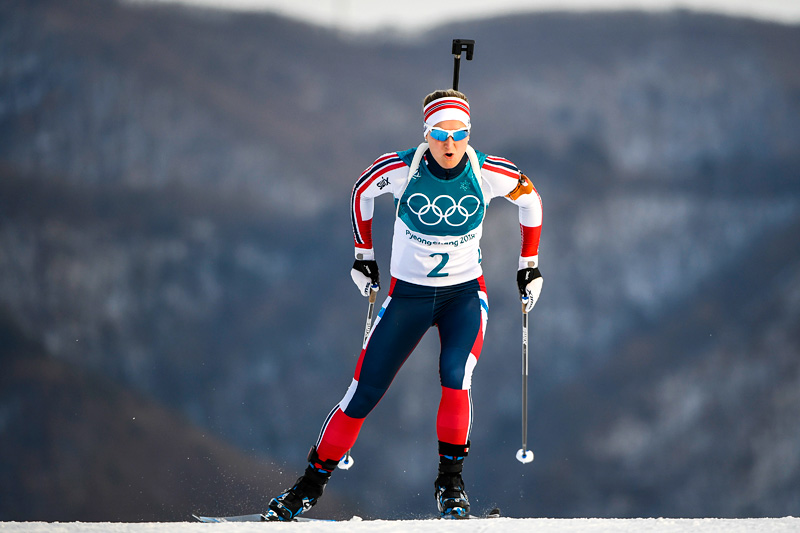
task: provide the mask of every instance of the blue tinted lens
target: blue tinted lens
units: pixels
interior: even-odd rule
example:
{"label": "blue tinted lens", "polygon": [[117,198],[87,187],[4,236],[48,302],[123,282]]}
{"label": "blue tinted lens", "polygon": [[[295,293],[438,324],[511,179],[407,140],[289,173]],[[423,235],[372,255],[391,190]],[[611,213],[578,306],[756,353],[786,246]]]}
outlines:
{"label": "blue tinted lens", "polygon": [[438,141],[442,141],[443,142],[447,140],[448,134],[447,132],[442,130],[432,129],[430,132],[430,136],[434,139]]}
{"label": "blue tinted lens", "polygon": [[452,136],[454,140],[455,141],[460,141],[466,138],[469,134],[468,130],[464,129],[461,130],[453,131]]}
{"label": "blue tinted lens", "polygon": [[432,138],[438,141],[443,142],[447,140],[448,136],[452,135],[454,141],[460,141],[464,139],[469,135],[469,131],[467,129],[463,129],[451,131],[439,129],[431,129],[430,134]]}

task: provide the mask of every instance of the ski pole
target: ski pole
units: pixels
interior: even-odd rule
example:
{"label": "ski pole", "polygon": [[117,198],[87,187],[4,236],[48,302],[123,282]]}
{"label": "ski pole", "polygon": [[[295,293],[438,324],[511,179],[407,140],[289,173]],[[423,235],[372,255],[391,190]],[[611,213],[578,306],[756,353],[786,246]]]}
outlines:
{"label": "ski pole", "polygon": [[[372,327],[372,318],[375,304],[377,297],[377,293],[379,288],[377,284],[371,285],[369,296],[369,301],[364,334],[362,345],[362,349],[366,346]],[[348,449],[345,455],[338,464],[338,468],[345,470],[349,469],[354,465],[354,461],[349,450]]]}
{"label": "ski pole", "polygon": [[524,464],[532,462],[534,458],[533,452],[527,448],[528,390],[528,313],[526,309],[527,305],[527,297],[522,298],[522,312],[523,316],[522,325],[522,448],[519,449],[516,455],[517,460]]}
{"label": "ski pole", "polygon": [[365,330],[362,345],[362,350],[366,344],[370,334],[372,326],[372,318],[378,290],[378,285],[372,285],[370,289],[368,310],[366,319]]}
{"label": "ski pole", "polygon": [[472,60],[473,56],[475,41],[466,39],[454,39],[452,45],[452,54],[454,54],[454,65],[453,88],[454,90],[458,90],[460,69],[461,52],[466,51],[466,60]]}

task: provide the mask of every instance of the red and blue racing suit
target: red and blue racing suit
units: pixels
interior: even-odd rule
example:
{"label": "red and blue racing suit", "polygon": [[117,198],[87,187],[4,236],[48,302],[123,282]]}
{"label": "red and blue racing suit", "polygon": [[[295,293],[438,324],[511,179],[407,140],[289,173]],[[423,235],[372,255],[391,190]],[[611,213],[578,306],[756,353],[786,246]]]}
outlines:
{"label": "red and blue racing suit", "polygon": [[428,329],[438,327],[441,344],[439,367],[442,393],[437,416],[437,435],[440,442],[463,446],[468,443],[472,424],[471,377],[480,356],[488,318],[488,300],[482,274],[480,244],[484,215],[491,199],[502,195],[518,206],[522,240],[520,268],[538,266],[538,248],[542,217],[541,199],[529,180],[509,160],[480,153],[470,148],[459,165],[449,170],[439,168],[424,143],[415,149],[384,154],[364,171],[354,186],[351,198],[351,211],[357,259],[374,260],[371,232],[374,198],[392,192],[396,214],[392,247],[390,287],[369,336],[362,349],[350,387],[325,420],[317,442],[317,452],[322,460],[339,460],[355,443],[364,420],[384,395],[397,373]]}

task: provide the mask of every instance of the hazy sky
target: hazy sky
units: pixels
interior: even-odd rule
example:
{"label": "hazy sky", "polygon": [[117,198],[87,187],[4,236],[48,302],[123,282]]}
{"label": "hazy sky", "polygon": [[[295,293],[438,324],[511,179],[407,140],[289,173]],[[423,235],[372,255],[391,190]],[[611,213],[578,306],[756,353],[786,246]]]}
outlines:
{"label": "hazy sky", "polygon": [[359,31],[371,31],[385,27],[403,30],[421,30],[440,23],[448,21],[539,10],[570,9],[574,10],[597,9],[637,9],[660,10],[676,8],[686,8],[734,15],[754,17],[796,24],[800,23],[800,0],[458,0],[446,2],[432,2],[428,0],[405,0],[398,2],[375,0],[128,0],[143,2],[176,2],[234,9],[258,9],[276,12],[313,23]]}

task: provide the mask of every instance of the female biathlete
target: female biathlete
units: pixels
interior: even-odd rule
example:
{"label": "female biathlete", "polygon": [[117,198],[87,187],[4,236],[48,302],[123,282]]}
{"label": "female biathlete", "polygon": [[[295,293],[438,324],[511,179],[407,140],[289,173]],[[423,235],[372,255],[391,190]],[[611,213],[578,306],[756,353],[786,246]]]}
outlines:
{"label": "female biathlete", "polygon": [[365,170],[354,186],[351,197],[351,213],[355,244],[355,262],[350,274],[362,294],[367,296],[381,284],[371,236],[374,198],[384,194],[393,194],[395,217],[391,259],[391,280],[387,295],[357,363],[352,382],[344,396],[326,418],[317,441],[310,451],[308,467],[295,485],[269,502],[265,520],[289,521],[315,505],[338,462],[354,444],[365,419],[385,393],[398,371],[428,329],[437,326],[441,341],[439,368],[442,393],[437,416],[437,432],[440,462],[434,490],[439,511],[445,517],[467,517],[470,508],[461,474],[464,459],[468,454],[472,421],[471,376],[480,356],[488,315],[488,300],[482,274],[480,241],[485,213],[491,198],[503,196],[518,206],[522,240],[517,279],[518,288],[528,311],[536,304],[543,283],[538,267],[538,249],[542,218],[541,199],[528,178],[509,160],[480,153],[468,145],[471,127],[469,102],[463,92],[443,90],[430,93],[423,101],[424,142],[414,149],[384,154]]}

